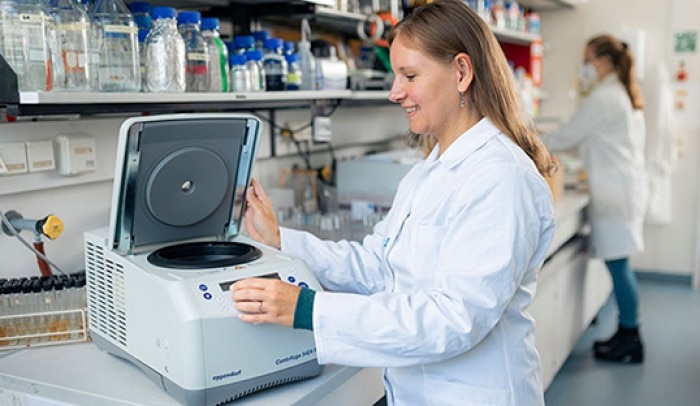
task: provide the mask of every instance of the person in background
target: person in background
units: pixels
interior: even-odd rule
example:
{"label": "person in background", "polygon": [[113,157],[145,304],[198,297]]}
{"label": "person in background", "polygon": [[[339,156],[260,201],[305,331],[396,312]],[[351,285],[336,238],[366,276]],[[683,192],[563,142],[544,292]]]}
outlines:
{"label": "person in background", "polygon": [[412,132],[420,134],[434,146],[425,159],[413,167],[402,181],[389,213],[361,243],[324,241],[306,232],[279,227],[271,203],[260,184],[253,179],[247,192],[246,225],[250,237],[303,259],[328,291],[316,292],[279,281],[253,278],[235,282],[231,294],[243,322],[268,323],[313,330],[319,363],[383,368],[387,403],[403,405],[445,404],[476,405],[544,405],[540,359],[535,347],[534,320],[526,311],[534,296],[537,276],[553,236],[555,225],[552,196],[543,175],[556,169],[550,154],[534,132],[522,121],[512,76],[502,50],[488,26],[462,0],[438,0],[416,10],[392,29],[389,38],[391,63],[395,76],[389,99],[404,108]]}
{"label": "person in background", "polygon": [[643,251],[643,224],[647,202],[648,189],[644,157],[645,130],[641,92],[634,74],[634,59],[626,43],[610,35],[599,35],[589,40],[585,48],[584,61],[580,74],[584,86],[594,86],[570,120],[558,130],[544,135],[543,140],[552,151],[561,151],[577,147],[587,175],[591,198],[589,211],[591,226],[591,255],[604,260],[612,278],[614,294],[619,310],[619,328],[609,340],[594,342],[594,352],[597,359],[638,363],[643,362],[643,347],[638,328],[638,292],[636,279],[630,264],[630,256]]}

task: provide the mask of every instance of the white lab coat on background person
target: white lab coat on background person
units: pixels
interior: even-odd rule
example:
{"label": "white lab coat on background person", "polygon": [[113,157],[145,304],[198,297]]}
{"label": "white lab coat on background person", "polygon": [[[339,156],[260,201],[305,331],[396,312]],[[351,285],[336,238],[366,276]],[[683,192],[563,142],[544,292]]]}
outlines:
{"label": "white lab coat on background person", "polygon": [[364,367],[385,367],[384,379],[389,405],[543,405],[540,358],[535,349],[534,320],[526,311],[534,296],[536,279],[553,236],[555,226],[551,191],[529,157],[485,117],[460,137],[438,158],[438,145],[425,160],[413,167],[402,181],[388,216],[360,243],[323,241],[309,233],[281,228],[282,251],[303,258],[326,288],[335,293],[317,292],[313,309],[313,329],[319,362]]}
{"label": "white lab coat on background person", "polygon": [[648,196],[648,182],[645,167],[644,150],[645,129],[643,111],[634,110],[624,86],[613,72],[599,82],[589,96],[582,101],[580,106],[567,123],[560,128],[543,136],[544,143],[553,151],[565,151],[577,146],[587,176],[591,197],[591,204],[588,211],[591,224],[591,256],[608,260],[629,257],[644,250],[643,226]]}

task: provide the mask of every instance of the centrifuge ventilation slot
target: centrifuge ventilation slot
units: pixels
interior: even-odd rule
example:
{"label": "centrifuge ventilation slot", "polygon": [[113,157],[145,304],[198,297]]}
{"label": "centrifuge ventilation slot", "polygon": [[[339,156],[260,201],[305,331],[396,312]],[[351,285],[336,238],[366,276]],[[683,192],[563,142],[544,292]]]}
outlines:
{"label": "centrifuge ventilation slot", "polygon": [[86,273],[88,281],[88,311],[91,328],[104,334],[123,346],[127,345],[126,310],[124,284],[124,271],[123,266],[106,258],[104,254],[104,249],[90,242],[86,242]]}

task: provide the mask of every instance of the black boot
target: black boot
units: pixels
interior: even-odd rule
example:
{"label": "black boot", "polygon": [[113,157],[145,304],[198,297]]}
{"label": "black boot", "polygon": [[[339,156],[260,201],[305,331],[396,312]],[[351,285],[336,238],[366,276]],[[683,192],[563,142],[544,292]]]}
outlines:
{"label": "black boot", "polygon": [[607,340],[595,340],[593,348],[595,352],[599,351],[612,346],[616,346],[618,342],[622,337],[624,328],[619,326],[617,331],[612,337]]}
{"label": "black boot", "polygon": [[639,333],[638,328],[625,328],[621,326],[612,338],[606,341],[597,341],[594,345],[595,357],[604,360],[620,362],[639,363],[643,362],[644,353],[643,352],[643,347]]}

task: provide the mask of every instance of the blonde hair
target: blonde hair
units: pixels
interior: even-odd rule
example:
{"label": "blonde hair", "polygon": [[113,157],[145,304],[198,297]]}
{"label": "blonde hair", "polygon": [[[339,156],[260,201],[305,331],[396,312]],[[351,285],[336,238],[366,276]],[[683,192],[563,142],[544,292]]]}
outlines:
{"label": "blonde hair", "polygon": [[[471,59],[474,71],[474,78],[467,92],[478,112],[492,121],[497,128],[513,140],[533,161],[541,174],[550,176],[556,169],[555,162],[546,148],[532,128],[525,123],[515,91],[515,83],[503,51],[486,23],[461,0],[438,0],[416,9],[393,28],[388,37],[389,45],[400,35],[402,40],[436,60],[451,63],[457,54],[466,53]],[[435,144],[430,140],[423,140],[426,145]]]}
{"label": "blonde hair", "polygon": [[593,37],[588,41],[587,46],[593,53],[597,57],[608,57],[614,68],[620,81],[624,85],[634,109],[639,110],[644,109],[644,104],[640,87],[636,79],[634,58],[629,49],[628,45],[617,38],[607,34],[604,34]]}

